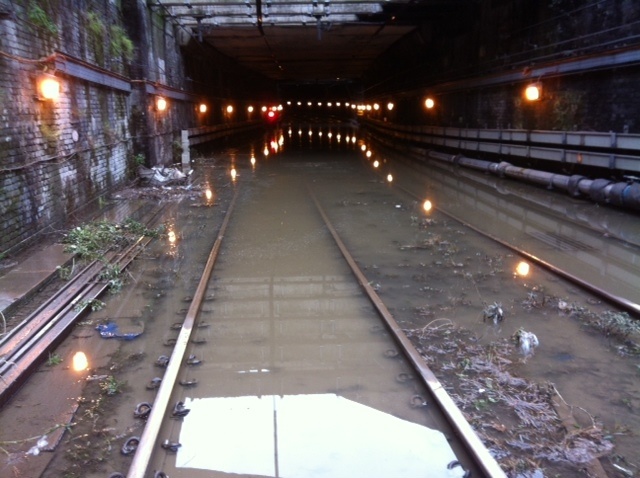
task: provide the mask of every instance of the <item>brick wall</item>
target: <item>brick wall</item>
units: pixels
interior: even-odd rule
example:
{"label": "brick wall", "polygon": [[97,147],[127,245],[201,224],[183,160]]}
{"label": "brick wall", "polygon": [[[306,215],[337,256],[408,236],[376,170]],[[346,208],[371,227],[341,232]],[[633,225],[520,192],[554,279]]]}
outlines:
{"label": "brick wall", "polygon": [[[53,225],[59,229],[81,209],[96,203],[97,199],[132,179],[136,166],[135,155],[143,155],[148,165],[173,163],[174,158],[173,143],[178,139],[180,129],[195,125],[195,112],[189,102],[174,102],[167,113],[159,117],[155,112],[153,97],[145,92],[143,79],[154,81],[179,89],[185,87],[181,55],[170,26],[160,17],[152,17],[143,0],[27,0],[19,2],[0,0],[0,256],[13,252],[38,239],[37,233]],[[128,92],[52,71],[52,57],[57,51],[132,81],[133,91]],[[54,101],[36,100],[37,77],[48,70],[61,80],[60,97]]]}

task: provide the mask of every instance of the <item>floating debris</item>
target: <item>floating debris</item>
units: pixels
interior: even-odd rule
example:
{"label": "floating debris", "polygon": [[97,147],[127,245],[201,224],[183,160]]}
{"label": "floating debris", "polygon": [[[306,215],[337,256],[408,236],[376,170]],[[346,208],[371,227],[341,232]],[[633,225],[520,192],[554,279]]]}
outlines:
{"label": "floating debris", "polygon": [[393,349],[389,349],[384,352],[384,356],[388,358],[394,358],[398,357],[399,353],[397,350]]}
{"label": "floating debris", "polygon": [[494,303],[486,307],[483,311],[483,321],[490,320],[496,325],[504,319],[504,311],[502,307],[502,304],[498,302],[494,302]]}
{"label": "floating debris", "polygon": [[105,324],[99,324],[96,328],[102,338],[113,338],[125,340],[132,340],[136,338],[142,334],[143,331],[139,332],[121,333],[117,324],[113,322],[109,322]]}
{"label": "floating debris", "polygon": [[525,331],[524,329],[520,328],[513,336],[516,345],[525,356],[533,355],[535,348],[539,346],[539,341],[536,335],[530,332]]}

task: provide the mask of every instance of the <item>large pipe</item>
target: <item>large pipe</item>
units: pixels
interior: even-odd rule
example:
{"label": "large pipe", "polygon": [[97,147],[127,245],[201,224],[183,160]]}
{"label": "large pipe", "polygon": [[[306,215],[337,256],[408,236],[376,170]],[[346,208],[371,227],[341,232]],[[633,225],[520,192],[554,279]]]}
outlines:
{"label": "large pipe", "polygon": [[568,176],[514,166],[506,161],[498,163],[471,158],[460,155],[452,155],[429,150],[426,155],[433,159],[477,170],[494,174],[498,176],[522,180],[535,184],[564,191],[573,196],[583,195],[600,204],[611,204],[617,206],[640,210],[640,184],[633,179],[623,182],[617,182],[604,179],[597,179],[593,180],[579,175]]}

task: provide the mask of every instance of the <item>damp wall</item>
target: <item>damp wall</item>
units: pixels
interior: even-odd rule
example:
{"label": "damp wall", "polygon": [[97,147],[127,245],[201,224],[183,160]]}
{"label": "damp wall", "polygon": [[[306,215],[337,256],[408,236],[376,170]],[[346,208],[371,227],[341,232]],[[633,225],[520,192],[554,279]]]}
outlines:
{"label": "damp wall", "polygon": [[[0,0],[0,259],[39,239],[39,232],[61,228],[85,207],[97,204],[103,196],[134,178],[137,165],[144,162],[148,166],[173,163],[179,155],[176,146],[181,128],[198,126],[193,97],[188,94],[180,49],[172,26],[145,6],[147,2],[132,0]],[[59,96],[53,100],[43,99],[37,88],[44,75],[52,75],[59,83]],[[161,115],[156,109],[155,98],[159,93],[175,98]]]}

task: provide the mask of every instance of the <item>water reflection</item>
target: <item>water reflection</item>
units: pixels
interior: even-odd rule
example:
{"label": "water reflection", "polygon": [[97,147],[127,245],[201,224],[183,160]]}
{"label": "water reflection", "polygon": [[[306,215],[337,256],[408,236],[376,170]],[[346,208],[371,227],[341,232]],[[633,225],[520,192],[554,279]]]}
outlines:
{"label": "water reflection", "polygon": [[185,406],[192,410],[184,419],[180,436],[181,445],[176,458],[176,468],[192,468],[237,474],[282,477],[311,477],[350,478],[358,476],[387,478],[392,477],[453,477],[464,476],[462,468],[447,469],[447,465],[456,459],[445,437],[441,432],[401,419],[334,394],[221,397],[186,400]]}

